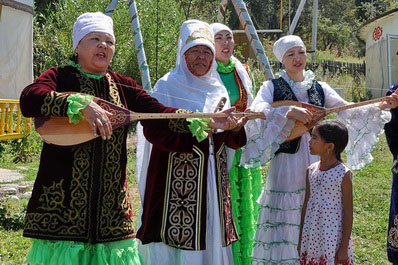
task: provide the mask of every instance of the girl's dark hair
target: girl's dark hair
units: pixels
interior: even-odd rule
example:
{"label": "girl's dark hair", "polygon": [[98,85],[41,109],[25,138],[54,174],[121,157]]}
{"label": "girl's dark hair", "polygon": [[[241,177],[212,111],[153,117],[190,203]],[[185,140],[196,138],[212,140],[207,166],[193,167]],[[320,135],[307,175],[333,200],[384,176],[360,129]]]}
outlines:
{"label": "girl's dark hair", "polygon": [[334,144],[334,152],[338,161],[342,162],[341,155],[345,148],[348,142],[348,131],[345,125],[337,120],[333,120],[329,119],[330,120],[324,120],[320,122],[315,126],[318,131],[320,136],[325,142]]}

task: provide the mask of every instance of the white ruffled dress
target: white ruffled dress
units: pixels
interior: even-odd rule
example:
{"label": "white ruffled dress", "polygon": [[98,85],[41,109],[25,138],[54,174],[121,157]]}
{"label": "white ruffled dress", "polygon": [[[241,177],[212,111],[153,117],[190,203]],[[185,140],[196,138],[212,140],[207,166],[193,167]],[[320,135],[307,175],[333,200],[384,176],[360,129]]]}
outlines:
{"label": "white ruffled dress", "polygon": [[[271,160],[268,171],[266,185],[257,201],[261,206],[258,221],[258,227],[255,237],[255,244],[253,252],[253,264],[285,264],[299,264],[297,248],[301,210],[305,192],[305,173],[308,166],[319,160],[318,156],[310,155],[309,148],[310,133],[302,135],[298,152],[294,154],[281,153],[275,156],[276,151],[289,135],[294,125],[294,121],[287,119],[288,106],[272,108],[274,88],[272,81],[265,81],[262,86],[250,109],[254,111],[263,111],[268,119],[264,120],[250,120],[245,127],[248,139],[247,145],[243,149],[241,160],[241,164],[250,167],[262,165]],[[379,134],[383,132],[384,124],[390,120],[390,111],[381,111],[376,104],[372,104],[358,108],[342,111],[337,115],[337,119],[347,125],[349,132],[349,142],[346,149],[348,158],[347,164],[353,169],[358,169],[373,159],[370,153],[377,142]],[[279,73],[290,85],[298,100],[302,102],[308,102],[307,90],[311,87],[315,75],[310,71],[305,71],[305,80],[301,82],[293,82],[284,71]],[[336,93],[327,83],[319,82],[323,89],[325,97],[325,107],[329,108],[349,104]]]}

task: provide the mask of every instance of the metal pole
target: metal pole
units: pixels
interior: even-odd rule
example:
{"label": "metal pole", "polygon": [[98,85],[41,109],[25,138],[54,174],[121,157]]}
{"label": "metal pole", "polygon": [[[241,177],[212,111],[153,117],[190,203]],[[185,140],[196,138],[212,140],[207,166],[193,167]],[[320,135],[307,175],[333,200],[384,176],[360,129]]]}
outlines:
{"label": "metal pole", "polygon": [[235,9],[239,17],[240,22],[244,29],[248,39],[255,53],[257,58],[261,65],[265,73],[266,78],[270,79],[274,78],[269,62],[268,58],[265,53],[262,43],[260,41],[251,19],[248,13],[245,3],[241,0],[232,0]]}
{"label": "metal pole", "polygon": [[105,15],[107,15],[111,17],[112,17],[113,13],[116,8],[117,5],[119,1],[117,0],[111,0],[105,12]]}
{"label": "metal pole", "polygon": [[[138,61],[142,83],[143,88],[147,90],[152,90],[150,80],[149,68],[146,62],[146,58],[143,44],[141,32],[139,26],[138,14],[135,2],[130,0],[129,3],[130,20],[131,20],[134,37],[135,45]],[[112,16],[115,9],[119,1],[117,0],[111,0],[105,12],[105,15]]]}
{"label": "metal pole", "polygon": [[140,70],[142,82],[142,87],[147,90],[152,90],[150,79],[149,68],[147,64],[144,48],[142,36],[140,29],[140,27],[137,10],[136,3],[134,0],[129,0],[128,6],[129,5],[130,18],[132,26],[136,51],[137,52],[138,62]]}
{"label": "metal pole", "polygon": [[282,30],[283,13],[283,0],[280,0],[280,30]]}
{"label": "metal pole", "polygon": [[305,4],[306,0],[301,0],[296,12],[296,13],[291,24],[290,25],[289,30],[287,34],[287,35],[291,35],[293,34],[299,18],[300,17]]}
{"label": "metal pole", "polygon": [[312,49],[313,53],[311,57],[311,62],[314,63],[315,63],[316,59],[316,55],[317,37],[317,25],[318,7],[318,0],[314,0],[313,5],[313,16],[312,35]]}
{"label": "metal pole", "polygon": [[226,9],[228,4],[228,0],[222,0],[220,4],[219,10],[217,16],[217,20],[219,23],[223,23],[224,22],[225,14]]}

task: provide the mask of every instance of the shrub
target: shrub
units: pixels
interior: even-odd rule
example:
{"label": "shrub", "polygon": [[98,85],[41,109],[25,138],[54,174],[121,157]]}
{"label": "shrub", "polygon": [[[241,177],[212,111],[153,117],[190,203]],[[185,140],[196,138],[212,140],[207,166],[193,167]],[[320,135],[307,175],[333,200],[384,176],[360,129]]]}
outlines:
{"label": "shrub", "polygon": [[43,142],[37,132],[33,131],[32,133],[24,137],[19,139],[7,140],[0,142],[0,161],[2,164],[13,163],[28,163],[38,159],[40,154]]}
{"label": "shrub", "polygon": [[25,199],[17,200],[13,200],[6,196],[0,196],[0,225],[6,230],[12,230],[16,231],[22,229],[24,225],[24,221],[27,205],[27,200]]}

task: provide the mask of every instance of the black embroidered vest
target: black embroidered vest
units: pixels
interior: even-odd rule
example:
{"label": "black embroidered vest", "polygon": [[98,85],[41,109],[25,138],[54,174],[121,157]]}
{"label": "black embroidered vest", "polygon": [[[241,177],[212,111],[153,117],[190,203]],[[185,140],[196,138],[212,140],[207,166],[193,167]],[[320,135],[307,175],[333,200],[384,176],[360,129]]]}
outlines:
{"label": "black embroidered vest", "polygon": [[[274,86],[274,92],[273,101],[287,100],[291,100],[298,101],[294,93],[288,83],[281,77],[277,79],[271,79]],[[307,90],[309,101],[309,103],[315,105],[323,107],[325,102],[325,98],[324,94],[323,89],[319,83],[315,79],[311,87],[311,88]],[[276,151],[275,155],[276,155],[282,152],[285,153],[293,154],[297,152],[300,146],[301,137],[281,144],[279,149]]]}

